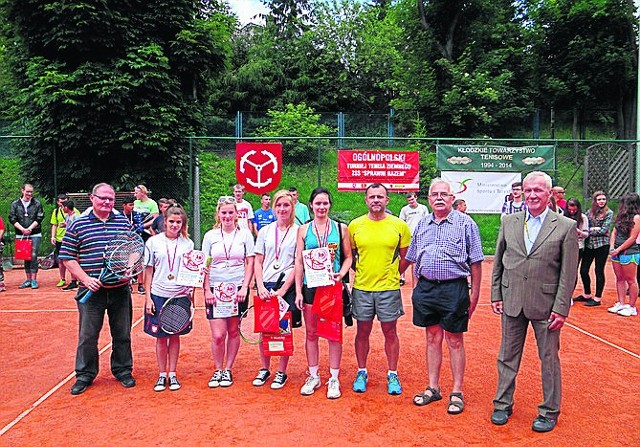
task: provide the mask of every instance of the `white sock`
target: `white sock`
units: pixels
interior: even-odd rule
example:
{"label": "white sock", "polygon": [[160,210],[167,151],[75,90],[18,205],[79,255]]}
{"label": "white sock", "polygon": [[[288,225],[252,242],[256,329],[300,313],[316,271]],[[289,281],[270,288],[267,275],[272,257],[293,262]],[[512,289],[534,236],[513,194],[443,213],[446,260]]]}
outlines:
{"label": "white sock", "polygon": [[395,371],[389,370],[388,373],[388,375],[393,374],[397,375],[397,370]]}
{"label": "white sock", "polygon": [[158,375],[161,377],[165,377],[165,378],[167,377],[167,373],[166,372],[162,372]]}
{"label": "white sock", "polygon": [[315,366],[310,366],[308,367],[310,376],[315,378],[318,377],[319,366],[317,365]]}
{"label": "white sock", "polygon": [[358,368],[358,372],[362,372],[361,371],[368,375],[367,368]]}
{"label": "white sock", "polygon": [[176,377],[176,372],[169,372],[169,377]]}
{"label": "white sock", "polygon": [[338,368],[330,368],[330,371],[331,379],[338,379],[340,369]]}

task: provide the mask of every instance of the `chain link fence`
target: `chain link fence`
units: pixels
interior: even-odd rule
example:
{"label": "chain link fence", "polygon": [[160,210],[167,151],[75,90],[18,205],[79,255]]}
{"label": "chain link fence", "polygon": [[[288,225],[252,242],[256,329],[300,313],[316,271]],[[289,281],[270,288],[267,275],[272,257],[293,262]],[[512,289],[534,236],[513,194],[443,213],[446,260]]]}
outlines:
{"label": "chain link fence", "polygon": [[[585,210],[590,204],[589,196],[596,190],[608,191],[612,200],[635,189],[636,146],[634,141],[564,140],[547,141],[524,139],[517,140],[405,138],[391,136],[382,130],[377,135],[312,138],[292,138],[278,137],[260,141],[282,141],[284,161],[282,179],[277,189],[297,187],[302,202],[306,203],[312,190],[318,186],[327,187],[333,194],[332,217],[347,223],[354,218],[367,212],[363,192],[337,192],[337,153],[338,149],[395,150],[402,151],[406,150],[419,151],[421,168],[419,201],[427,205],[426,194],[430,180],[440,174],[436,169],[436,147],[439,143],[485,145],[522,146],[541,144],[556,144],[556,170],[549,173],[556,184],[566,188],[566,198],[577,197]],[[190,216],[190,231],[198,247],[202,236],[214,224],[217,199],[220,195],[229,195],[237,181],[235,173],[235,144],[240,141],[255,141],[257,138],[211,137],[192,137],[187,139],[191,156],[188,198],[182,202]],[[23,179],[20,172],[20,159],[14,148],[19,137],[0,137],[0,177],[2,181],[0,192],[0,212],[8,230],[4,240],[12,241],[13,232],[7,221],[10,202],[20,197],[21,184],[32,179]],[[493,254],[500,216],[488,214],[472,215],[481,229],[485,254]],[[406,203],[403,193],[390,193],[389,209],[395,216]],[[169,198],[176,182],[173,178],[155,179],[163,196]],[[43,200],[46,215],[42,233],[48,234],[53,202]],[[58,192],[88,194],[92,185],[79,185],[73,190]],[[255,209],[260,208],[260,197],[247,193],[245,197]],[[308,148],[292,163],[288,154],[298,151],[299,147]],[[136,184],[145,183],[145,179],[131,179],[131,193]],[[93,176],[98,181],[110,181],[98,172]],[[46,254],[51,248],[43,242],[40,254]],[[48,173],[55,182],[56,172],[52,159],[52,171]],[[162,196],[152,189],[150,196],[156,200]],[[4,252],[11,256],[11,243]],[[40,198],[36,184],[36,197]],[[379,129],[383,120],[377,123]]]}

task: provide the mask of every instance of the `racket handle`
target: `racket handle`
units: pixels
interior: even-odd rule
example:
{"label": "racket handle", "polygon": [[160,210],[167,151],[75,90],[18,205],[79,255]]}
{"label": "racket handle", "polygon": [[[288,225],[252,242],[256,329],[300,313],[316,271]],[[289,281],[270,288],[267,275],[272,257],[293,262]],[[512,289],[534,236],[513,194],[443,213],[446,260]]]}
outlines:
{"label": "racket handle", "polygon": [[86,303],[87,300],[91,297],[93,293],[90,289],[86,289],[86,291],[83,296],[78,299],[78,302],[81,303]]}

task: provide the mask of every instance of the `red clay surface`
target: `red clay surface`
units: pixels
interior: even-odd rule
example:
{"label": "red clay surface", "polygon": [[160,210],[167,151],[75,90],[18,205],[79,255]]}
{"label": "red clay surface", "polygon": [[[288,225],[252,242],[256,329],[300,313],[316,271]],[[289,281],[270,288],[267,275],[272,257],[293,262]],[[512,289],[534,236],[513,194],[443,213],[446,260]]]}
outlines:
{"label": "red clay surface", "polygon": [[[455,417],[446,413],[446,399],[421,408],[412,405],[412,396],[426,387],[425,344],[424,331],[411,325],[410,286],[403,287],[406,315],[398,322],[401,345],[399,373],[404,390],[400,397],[386,394],[386,362],[378,323],[373,328],[369,361],[369,388],[365,394],[355,394],[350,389],[357,367],[353,350],[354,328],[346,328],[341,377],[343,397],[334,401],[327,400],[325,386],[308,398],[298,394],[305,378],[304,329],[295,331],[295,354],[289,365],[289,383],[281,390],[254,387],[250,384],[260,364],[256,348],[243,343],[234,370],[234,385],[227,389],[208,389],[207,384],[213,369],[210,351],[210,333],[202,308],[202,294],[197,295],[198,310],[192,334],[183,337],[178,374],[183,386],[180,391],[156,393],[152,390],[157,374],[153,339],[142,332],[142,296],[134,295],[135,308],[133,334],[135,389],[124,389],[109,373],[108,322],[100,339],[100,348],[107,347],[101,358],[101,371],[94,384],[81,396],[71,396],[77,329],[77,310],[72,293],[56,290],[57,270],[39,273],[40,290],[17,290],[25,275],[21,269],[6,272],[8,291],[0,294],[0,345],[2,401],[0,408],[0,446],[51,445],[130,445],[294,445],[307,446],[394,445],[631,446],[640,445],[640,428],[637,387],[640,382],[640,317],[625,318],[607,313],[606,308],[615,302],[614,277],[609,265],[604,305],[594,309],[575,304],[562,336],[563,400],[559,424],[552,433],[540,434],[530,431],[541,397],[540,373],[534,339],[530,330],[516,390],[514,414],[507,425],[498,428],[489,422],[497,378],[496,359],[500,338],[500,323],[489,307],[491,262],[485,262],[481,301],[466,336],[467,364],[464,387],[466,406],[464,413]],[[441,385],[445,397],[450,392],[451,378],[446,348]],[[321,376],[328,378],[327,343],[321,340]]]}

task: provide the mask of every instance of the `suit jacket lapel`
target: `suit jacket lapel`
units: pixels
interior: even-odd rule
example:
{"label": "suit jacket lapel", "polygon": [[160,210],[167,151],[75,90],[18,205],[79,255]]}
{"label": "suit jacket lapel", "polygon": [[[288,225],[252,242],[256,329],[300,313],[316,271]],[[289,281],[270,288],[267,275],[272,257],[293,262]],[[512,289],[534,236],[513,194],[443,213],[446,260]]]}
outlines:
{"label": "suit jacket lapel", "polygon": [[540,246],[550,235],[556,228],[558,220],[558,216],[554,211],[549,211],[543,223],[535,242],[533,246],[530,254],[534,253]]}
{"label": "suit jacket lapel", "polygon": [[514,230],[516,234],[516,238],[517,244],[522,253],[527,254],[526,244],[524,238],[524,226],[526,213],[518,213],[515,217],[515,221]]}

